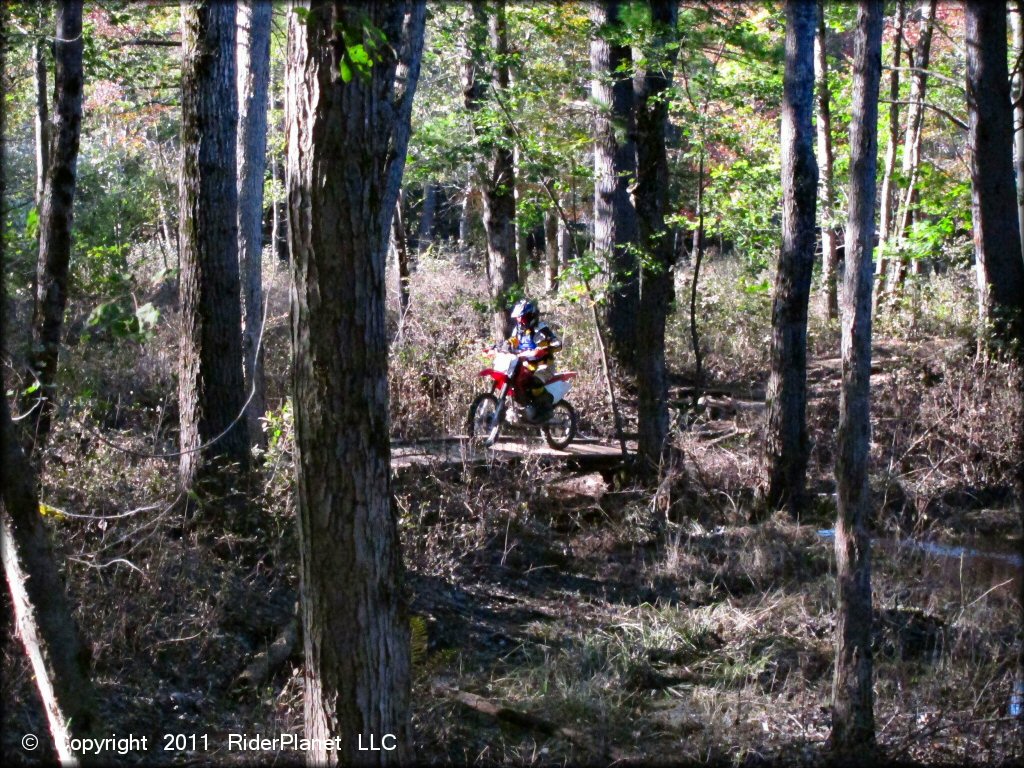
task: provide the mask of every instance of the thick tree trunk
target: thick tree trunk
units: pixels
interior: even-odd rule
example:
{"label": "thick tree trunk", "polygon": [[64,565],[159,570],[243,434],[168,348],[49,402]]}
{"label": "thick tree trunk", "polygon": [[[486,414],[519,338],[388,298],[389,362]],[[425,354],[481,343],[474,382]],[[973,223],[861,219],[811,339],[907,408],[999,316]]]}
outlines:
{"label": "thick tree trunk", "polygon": [[834,158],[831,131],[831,111],[826,50],[826,29],[824,15],[824,0],[818,0],[818,30],[815,40],[815,72],[817,100],[817,143],[816,148],[819,173],[823,266],[822,273],[826,315],[831,320],[838,319],[838,258],[837,237],[833,220],[835,199],[833,176]]}
{"label": "thick tree trunk", "polygon": [[[506,128],[502,142],[493,149],[483,190],[483,219],[487,240],[487,271],[493,308],[494,332],[501,338],[505,338],[511,333],[511,324],[506,306],[511,289],[518,281],[519,272],[516,254],[515,223],[515,174],[512,149],[513,143],[510,129]],[[503,98],[509,87],[508,47],[505,0],[498,0],[489,19],[489,45],[494,57],[491,76],[491,87],[495,89],[497,98]]]}
{"label": "thick tree trunk", "polygon": [[[75,763],[75,758],[68,746],[68,738],[90,736],[95,726],[94,693],[88,675],[88,651],[79,634],[39,509],[32,472],[17,440],[8,407],[4,367],[0,366],[0,538],[0,553],[12,602],[17,633],[27,653],[42,700],[59,759],[66,765]],[[0,232],[0,352],[4,349],[6,331],[5,236]],[[6,140],[0,143],[0,221],[6,221]],[[0,13],[0,72],[6,72],[6,13]],[[0,137],[6,137],[6,90],[4,77],[0,82]]]}
{"label": "thick tree trunk", "polygon": [[869,523],[871,507],[868,479],[868,458],[870,434],[870,384],[872,321],[871,311],[877,155],[877,115],[881,68],[882,0],[862,0],[859,6],[854,46],[852,115],[850,141],[849,221],[846,239],[846,264],[842,297],[842,381],[836,471],[838,506],[835,543],[838,591],[831,741],[833,749],[841,755],[864,755],[875,743],[872,682],[872,619]]}
{"label": "thick tree trunk", "polygon": [[57,366],[67,300],[68,278],[72,244],[73,211],[81,128],[84,79],[83,69],[82,0],[61,0],[57,6],[56,39],[54,44],[55,64],[55,102],[46,181],[39,223],[39,246],[36,295],[37,316],[33,325],[33,338],[28,364],[39,384],[38,390],[29,396],[24,404],[27,408],[37,405],[27,428],[31,448],[38,453],[48,439],[55,404]]}
{"label": "thick tree trunk", "polygon": [[964,4],[967,51],[967,90],[969,121],[968,148],[971,166],[973,230],[978,281],[979,317],[992,333],[995,346],[1007,349],[1015,341],[1024,344],[1024,273],[1013,167],[1013,122],[1007,64],[1007,23],[1005,5],[969,0]]}
{"label": "thick tree trunk", "polygon": [[1017,182],[1017,200],[1019,235],[1024,249],[1024,0],[1016,0],[1012,5],[1011,11],[1013,50],[1013,60],[1017,65],[1011,73],[1013,84],[1012,95],[1014,106],[1014,165]]}
{"label": "thick tree trunk", "polygon": [[767,473],[766,502],[770,508],[789,507],[791,513],[798,514],[802,508],[809,448],[806,421],[806,370],[808,309],[815,248],[816,193],[818,176],[814,153],[814,130],[812,122],[814,85],[814,45],[817,6],[802,0],[787,0],[785,7],[786,21],[786,48],[781,136],[783,204],[782,245],[775,278],[772,318],[771,370],[767,390],[767,431],[764,454]]}
{"label": "thick tree trunk", "polygon": [[183,62],[182,67],[181,167],[179,208],[180,290],[182,325],[179,375],[180,449],[179,481],[182,489],[192,490],[201,476],[222,460],[235,461],[243,470],[248,464],[249,445],[247,423],[240,415],[245,401],[243,373],[240,286],[238,258],[238,199],[236,165],[237,116],[235,3],[224,0],[205,0],[182,7]]}
{"label": "thick tree trunk", "polygon": [[545,288],[548,293],[554,293],[558,288],[558,281],[560,273],[559,256],[559,238],[560,224],[558,212],[552,208],[546,211],[544,220],[545,230]]}
{"label": "thick tree trunk", "polygon": [[667,379],[665,361],[665,324],[674,296],[673,274],[674,254],[671,238],[667,236],[665,217],[668,211],[669,177],[665,137],[668,117],[668,100],[663,96],[670,86],[677,49],[671,45],[676,35],[677,4],[671,0],[651,0],[652,20],[656,28],[650,58],[658,63],[636,78],[635,104],[637,139],[637,180],[634,195],[639,227],[639,241],[648,257],[640,272],[641,286],[637,325],[638,453],[643,473],[659,472],[668,453],[669,421],[667,405]]}
{"label": "thick tree trunk", "polygon": [[[408,620],[402,589],[402,566],[396,516],[390,504],[390,460],[385,312],[385,269],[391,219],[397,203],[408,140],[412,98],[418,80],[425,16],[423,2],[365,5],[368,20],[387,40],[369,73],[344,82],[338,73],[343,31],[361,23],[359,14],[343,2],[313,4],[306,22],[290,14],[287,87],[288,191],[293,270],[292,340],[302,586],[301,595],[305,652],[305,737],[338,740],[307,755],[314,764],[398,764],[412,761],[412,732],[409,718],[410,670]],[[373,735],[380,744],[384,734],[394,734],[395,751],[358,751]]]}
{"label": "thick tree trunk", "polygon": [[635,333],[639,295],[639,280],[635,251],[638,235],[637,213],[628,191],[636,176],[636,156],[631,51],[628,45],[610,42],[608,38],[620,32],[622,4],[619,0],[600,0],[591,6],[591,19],[595,29],[590,48],[593,99],[597,105],[594,121],[594,251],[599,263],[605,267],[610,285],[606,315],[612,350],[617,361],[631,369],[635,366],[636,339]]}
{"label": "thick tree trunk", "polygon": [[261,337],[263,327],[264,305],[262,282],[263,218],[264,179],[266,170],[267,118],[270,65],[271,4],[262,0],[238,0],[238,17],[237,73],[239,110],[237,151],[238,163],[238,253],[242,276],[244,321],[242,341],[246,390],[249,401],[247,412],[249,437],[254,445],[264,446],[265,440],[260,418],[265,414],[265,383]]}

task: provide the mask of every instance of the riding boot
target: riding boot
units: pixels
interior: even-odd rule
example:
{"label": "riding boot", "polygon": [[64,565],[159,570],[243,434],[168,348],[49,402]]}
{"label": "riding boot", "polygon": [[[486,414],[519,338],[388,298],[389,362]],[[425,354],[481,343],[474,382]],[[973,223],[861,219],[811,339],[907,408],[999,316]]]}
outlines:
{"label": "riding boot", "polygon": [[540,422],[546,421],[551,416],[554,399],[552,394],[545,387],[541,387],[532,391],[532,397],[535,408],[535,415],[534,420]]}

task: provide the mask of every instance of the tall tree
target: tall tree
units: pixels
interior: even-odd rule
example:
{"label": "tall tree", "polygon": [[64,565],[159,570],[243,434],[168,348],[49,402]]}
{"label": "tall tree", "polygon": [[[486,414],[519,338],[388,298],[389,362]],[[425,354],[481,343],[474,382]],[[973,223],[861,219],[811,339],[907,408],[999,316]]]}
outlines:
{"label": "tall tree", "polygon": [[597,106],[594,118],[594,248],[596,258],[605,267],[610,285],[606,315],[612,350],[617,360],[630,368],[634,367],[636,344],[635,330],[639,297],[639,279],[635,248],[638,237],[637,214],[628,190],[636,179],[636,156],[631,49],[622,39],[622,2],[618,0],[599,0],[591,5],[591,19],[595,28],[590,51],[593,99]]}
{"label": "tall tree", "polygon": [[672,0],[651,0],[652,36],[646,70],[635,78],[635,115],[637,138],[637,176],[634,198],[638,219],[639,241],[645,255],[640,271],[640,298],[637,321],[638,454],[643,472],[655,471],[661,466],[668,450],[669,422],[667,406],[667,378],[665,362],[665,332],[666,320],[674,298],[673,269],[676,253],[665,220],[668,211],[669,177],[666,146],[666,131],[668,123],[668,100],[665,95],[671,84],[678,48],[673,44],[676,38],[677,4]]}
{"label": "tall tree", "polygon": [[893,176],[895,171],[900,124],[899,116],[900,72],[902,64],[902,55],[906,14],[905,0],[897,0],[896,17],[893,33],[892,56],[892,66],[889,72],[889,101],[888,132],[881,193],[880,198],[881,209],[880,214],[879,235],[884,240],[891,232],[894,204]]}
{"label": "tall tree", "polygon": [[1005,5],[969,0],[964,5],[967,52],[967,91],[969,122],[968,150],[971,170],[973,231],[977,273],[980,317],[1001,344],[1024,343],[1024,273],[1013,167],[1013,119],[1007,63],[1007,22]]}
{"label": "tall tree", "polygon": [[812,120],[814,93],[814,42],[817,23],[817,6],[802,0],[787,0],[785,6],[786,28],[781,140],[783,201],[782,244],[775,277],[772,319],[771,370],[767,390],[767,434],[765,444],[767,479],[766,503],[773,509],[785,505],[798,514],[802,506],[809,449],[806,421],[806,369],[808,309],[815,250],[815,224],[818,175],[814,151],[814,131]]}
{"label": "tall tree", "polygon": [[[41,211],[45,189],[45,183],[48,161],[50,128],[49,113],[48,74],[46,52],[47,46],[45,37],[41,36],[34,41],[33,50],[36,101],[34,127],[35,131],[36,169],[35,203],[37,210]],[[45,4],[39,7],[45,9]]]}
{"label": "tall tree", "polygon": [[[893,229],[888,235],[889,240],[898,243],[904,236],[912,221],[918,195],[917,185],[921,163],[921,151],[923,136],[925,105],[932,35],[934,29],[937,0],[921,0],[918,9],[918,37],[916,45],[907,51],[911,72],[911,83],[904,138],[901,171],[906,187],[903,191],[897,215],[893,222]],[[884,272],[880,271],[878,290],[901,292],[908,268],[907,259],[901,255],[898,264]]]}
{"label": "tall tree", "polygon": [[461,77],[465,107],[474,118],[474,129],[490,156],[476,166],[474,175],[480,188],[483,205],[483,220],[487,243],[487,260],[486,265],[491,301],[494,333],[501,339],[509,335],[510,323],[506,306],[511,288],[517,283],[519,271],[515,245],[515,177],[512,129],[505,120],[498,121],[503,127],[498,131],[483,109],[487,98],[506,99],[509,86],[509,56],[505,0],[498,0],[493,5],[476,0],[471,3],[472,12],[464,35]]}
{"label": "tall tree", "polygon": [[74,206],[81,127],[84,80],[83,61],[82,0],[61,0],[57,6],[56,33],[54,44],[55,71],[54,76],[55,99],[45,186],[39,222],[40,231],[36,287],[36,315],[34,319],[29,364],[38,386],[31,398],[36,406],[29,424],[30,436],[36,449],[41,448],[49,434],[55,400],[57,366],[67,298]]}
{"label": "tall tree", "polygon": [[1020,238],[1024,247],[1024,0],[1015,0],[1011,6],[1011,21],[1013,45],[1012,52],[1013,60],[1016,64],[1011,73],[1013,84],[1012,96],[1014,107],[1014,152],[1015,174],[1017,181],[1017,203]]}
{"label": "tall tree", "polygon": [[[385,274],[390,225],[400,189],[410,128],[411,105],[419,74],[425,17],[425,3],[377,3],[356,7],[342,2],[314,2],[303,16],[290,15],[287,66],[288,193],[292,260],[292,389],[295,406],[305,674],[305,734],[319,745],[307,756],[314,763],[396,764],[412,760],[412,736],[408,710],[410,668],[408,622],[402,590],[402,568],[396,516],[390,504],[390,459],[385,311]],[[390,733],[397,737],[395,751],[359,752],[357,738]],[[359,69],[350,59],[346,42],[360,38],[373,66]]]}
{"label": "tall tree", "polygon": [[[75,764],[76,757],[69,747],[69,738],[90,736],[96,723],[94,691],[88,676],[88,654],[69,606],[63,582],[50,542],[50,534],[41,515],[32,472],[16,437],[9,409],[4,378],[4,366],[0,366],[0,553],[13,608],[17,634],[26,651],[54,741],[55,751],[63,765]],[[0,221],[6,221],[6,116],[7,110],[6,75],[7,29],[6,8],[0,12],[0,86]],[[0,231],[0,350],[6,337],[6,232]]]}
{"label": "tall tree", "polygon": [[823,261],[822,276],[825,289],[825,306],[827,317],[831,320],[838,319],[838,240],[833,220],[835,199],[833,176],[834,156],[831,132],[831,96],[828,81],[827,52],[827,31],[825,21],[824,0],[817,0],[818,16],[818,30],[815,39],[815,70],[817,101],[817,141],[816,148],[820,181],[822,246],[823,250]]}
{"label": "tall tree", "polygon": [[238,252],[242,282],[242,301],[244,316],[242,343],[246,389],[249,399],[247,414],[249,437],[257,444],[262,444],[263,431],[259,420],[265,412],[265,387],[260,340],[264,311],[262,272],[264,183],[266,170],[268,96],[270,75],[270,47],[272,4],[259,0],[239,0],[237,11],[238,30],[237,51],[238,133],[237,149],[238,221]]}
{"label": "tall tree", "polygon": [[179,201],[180,294],[182,325],[179,377],[180,449],[179,481],[183,489],[192,489],[203,474],[225,459],[247,467],[249,446],[247,424],[240,416],[245,401],[242,352],[240,284],[238,258],[238,197],[236,163],[237,118],[236,49],[236,3],[232,1],[203,0],[182,5],[182,43],[181,167]]}
{"label": "tall tree", "polygon": [[849,218],[845,245],[846,257],[842,297],[842,377],[836,470],[838,504],[835,543],[838,590],[831,743],[839,754],[854,754],[873,747],[875,736],[872,683],[872,620],[869,521],[871,513],[868,473],[870,426],[870,370],[871,366],[873,250],[877,159],[877,121],[881,65],[883,0],[860,0],[854,41],[852,117],[850,128]]}
{"label": "tall tree", "polygon": [[[511,329],[506,306],[510,292],[519,279],[515,223],[516,215],[514,145],[510,127],[505,124],[500,137],[495,137],[483,190],[483,221],[487,239],[487,271],[494,310],[494,327],[500,338],[508,337]],[[488,32],[491,61],[490,87],[494,99],[506,99],[510,84],[509,51],[505,0],[496,0],[488,19]]]}

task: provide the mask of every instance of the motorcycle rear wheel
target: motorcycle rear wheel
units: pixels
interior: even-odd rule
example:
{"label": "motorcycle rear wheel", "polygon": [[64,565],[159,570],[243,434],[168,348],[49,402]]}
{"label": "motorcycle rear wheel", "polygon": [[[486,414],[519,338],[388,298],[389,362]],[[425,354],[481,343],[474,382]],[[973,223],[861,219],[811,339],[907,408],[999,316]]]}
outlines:
{"label": "motorcycle rear wheel", "polygon": [[549,446],[555,449],[563,449],[575,438],[577,427],[577,419],[575,409],[565,400],[555,403],[552,409],[552,414],[542,427],[541,430]]}
{"label": "motorcycle rear wheel", "polygon": [[498,400],[495,396],[489,393],[481,393],[474,400],[469,410],[467,425],[467,433],[471,439],[484,441],[487,446],[492,445],[496,440],[500,431],[500,424],[497,420]]}

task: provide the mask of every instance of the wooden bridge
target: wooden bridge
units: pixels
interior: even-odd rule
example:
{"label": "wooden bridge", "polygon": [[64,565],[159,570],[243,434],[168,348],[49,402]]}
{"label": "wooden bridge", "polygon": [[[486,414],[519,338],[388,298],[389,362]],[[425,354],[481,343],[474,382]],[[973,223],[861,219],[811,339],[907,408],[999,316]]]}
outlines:
{"label": "wooden bridge", "polygon": [[392,443],[392,466],[395,471],[415,466],[458,465],[478,465],[498,461],[513,461],[528,458],[548,466],[561,466],[570,471],[595,472],[611,472],[623,466],[635,457],[636,443],[633,439],[626,443],[627,452],[624,456],[618,442],[593,438],[577,438],[563,450],[552,449],[541,436],[531,437],[512,435],[499,439],[493,447],[485,448],[478,441],[462,436]]}

